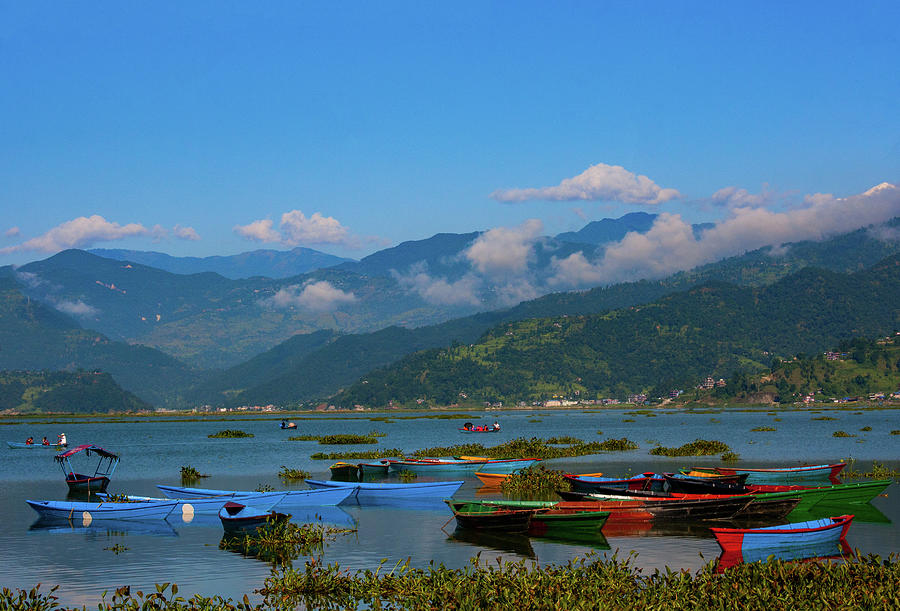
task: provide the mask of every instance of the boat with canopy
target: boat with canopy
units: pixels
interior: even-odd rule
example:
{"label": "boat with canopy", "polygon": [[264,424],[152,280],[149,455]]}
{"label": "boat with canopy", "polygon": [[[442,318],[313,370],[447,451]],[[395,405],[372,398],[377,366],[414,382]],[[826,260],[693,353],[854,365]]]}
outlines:
{"label": "boat with canopy", "polygon": [[[88,491],[105,492],[114,471],[120,459],[118,455],[93,444],[83,444],[55,456],[54,460],[59,464],[63,471],[67,485],[71,491]],[[92,475],[76,472],[70,462],[70,458],[83,452],[88,457],[93,455],[100,458]]]}

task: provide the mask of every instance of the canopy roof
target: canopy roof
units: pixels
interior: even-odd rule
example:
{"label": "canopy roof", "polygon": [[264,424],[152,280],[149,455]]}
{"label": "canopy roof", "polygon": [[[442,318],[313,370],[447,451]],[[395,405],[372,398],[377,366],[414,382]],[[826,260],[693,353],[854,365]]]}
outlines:
{"label": "canopy roof", "polygon": [[105,458],[118,459],[118,455],[105,450],[98,446],[91,444],[85,444],[74,447],[63,453],[59,454],[54,457],[56,461],[62,461],[71,456],[77,453],[84,451],[89,455],[93,453]]}

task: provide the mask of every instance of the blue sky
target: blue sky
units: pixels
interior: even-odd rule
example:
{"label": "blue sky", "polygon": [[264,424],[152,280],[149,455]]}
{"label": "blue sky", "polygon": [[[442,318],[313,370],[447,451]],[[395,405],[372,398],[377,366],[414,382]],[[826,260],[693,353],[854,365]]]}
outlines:
{"label": "blue sky", "polygon": [[691,223],[729,218],[740,205],[776,212],[808,207],[818,193],[847,199],[883,182],[900,184],[900,2],[748,2],[372,3],[244,2],[72,3],[0,1],[0,265],[42,259],[63,246],[129,248],[199,256],[299,245],[357,258],[392,244],[435,234],[517,227],[530,234],[576,230],[588,221],[638,210],[671,213]]}

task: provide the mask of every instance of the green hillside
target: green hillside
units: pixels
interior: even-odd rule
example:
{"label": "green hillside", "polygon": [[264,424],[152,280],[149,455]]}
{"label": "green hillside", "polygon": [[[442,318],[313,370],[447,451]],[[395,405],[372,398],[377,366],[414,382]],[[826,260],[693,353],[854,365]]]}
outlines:
{"label": "green hillside", "polygon": [[734,371],[757,371],[768,369],[774,356],[817,352],[853,336],[888,334],[897,326],[900,291],[900,256],[892,256],[868,270],[846,275],[808,267],[769,286],[754,288],[711,282],[648,304],[601,314],[533,319],[494,327],[475,344],[428,350],[407,357],[390,367],[373,372],[333,399],[341,405],[384,405],[391,401],[409,404],[420,398],[436,405],[458,402],[462,393],[472,401],[539,401],[556,395],[585,398],[620,397],[632,392],[693,386],[708,375],[723,377]]}
{"label": "green hillside", "polygon": [[109,374],[98,372],[46,372],[0,371],[0,413],[101,413],[152,410],[152,406],[120,387]]}
{"label": "green hillside", "polygon": [[175,359],[151,348],[112,341],[100,333],[80,328],[74,320],[59,312],[23,295],[14,279],[10,276],[0,275],[0,370],[98,370],[110,373],[118,384],[149,402],[160,405],[177,400],[179,388],[186,388],[197,382],[197,374]]}

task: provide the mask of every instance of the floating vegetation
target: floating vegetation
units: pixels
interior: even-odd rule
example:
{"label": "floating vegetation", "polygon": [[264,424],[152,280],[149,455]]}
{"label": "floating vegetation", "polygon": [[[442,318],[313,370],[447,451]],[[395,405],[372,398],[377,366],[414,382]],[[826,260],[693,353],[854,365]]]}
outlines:
{"label": "floating vegetation", "polygon": [[605,440],[599,444],[599,448],[603,451],[625,451],[638,449],[639,446],[635,443],[624,437],[620,439],[616,439],[612,438]]}
{"label": "floating vegetation", "polygon": [[581,444],[585,442],[578,438],[570,436],[558,436],[556,437],[551,437],[546,439],[544,443],[551,444],[564,444],[568,445]]}
{"label": "floating vegetation", "polygon": [[391,449],[363,451],[327,453],[320,452],[314,453],[309,457],[313,460],[337,460],[360,459],[372,459],[391,458],[403,456],[403,450],[396,448],[389,448]]}
{"label": "floating vegetation", "polygon": [[810,420],[821,421],[833,421],[838,420],[837,418],[828,416],[823,416],[819,417],[814,417]]}
{"label": "floating vegetation", "polygon": [[603,435],[603,431],[598,430],[597,433],[597,435]]}
{"label": "floating vegetation", "polygon": [[273,492],[275,489],[272,485],[268,484],[259,484],[255,490],[257,492]]}
{"label": "floating vegetation", "polygon": [[781,422],[782,420],[782,418],[774,418],[773,421],[776,422]]}
{"label": "floating vegetation", "polygon": [[632,423],[637,421],[633,419],[632,419],[623,419],[622,422],[628,423]]}
{"label": "floating vegetation", "polygon": [[840,474],[842,478],[849,479],[867,478],[872,479],[900,479],[900,471],[892,469],[877,461],[873,461],[871,470],[864,472],[856,471],[854,468],[856,462],[855,459],[851,459],[847,467],[844,468]]}
{"label": "floating vegetation", "polygon": [[209,477],[209,474],[201,474],[195,467],[188,465],[180,468],[181,477],[182,483],[188,483],[196,481],[197,479]]}
{"label": "floating vegetation", "polygon": [[864,432],[868,432],[872,430],[872,427],[870,426],[865,426],[860,429],[860,431]]}
{"label": "floating vegetation", "polygon": [[387,434],[376,431],[373,431],[365,435],[352,434],[316,435],[304,435],[288,437],[288,441],[316,441],[320,444],[325,445],[376,444],[377,442],[377,437],[383,437]]}
{"label": "floating vegetation", "polygon": [[890,434],[893,435],[900,435],[900,430],[891,430]]}
{"label": "floating vegetation", "polygon": [[721,420],[720,420],[716,418],[711,418],[710,421],[710,423],[721,423]]}
{"label": "floating vegetation", "polygon": [[724,462],[729,462],[731,463],[736,462],[740,459],[740,455],[737,453],[732,451],[728,451],[721,454],[721,460]]}
{"label": "floating vegetation", "polygon": [[104,502],[119,503],[127,503],[138,502],[131,499],[127,494],[123,493],[117,493],[113,494],[108,494],[104,500]]}
{"label": "floating vegetation", "polygon": [[844,438],[855,437],[855,435],[853,435],[841,430],[840,430],[833,432],[832,436],[838,438]]}
{"label": "floating vegetation", "polygon": [[396,415],[369,417],[365,419],[375,422],[388,422],[396,420],[430,419],[443,420],[470,419],[474,419],[476,416],[469,414],[452,413],[454,414],[422,414],[402,416],[403,415]]}
{"label": "floating vegetation", "polygon": [[751,429],[751,433],[752,432],[777,431],[776,427],[766,426],[760,426]]}
{"label": "floating vegetation", "polygon": [[539,423],[543,422],[543,420],[539,418],[531,418],[533,419],[528,419],[527,422],[532,423]]}
{"label": "floating vegetation", "polygon": [[402,469],[398,475],[401,482],[407,483],[417,479],[417,474],[413,471],[406,469]]}
{"label": "floating vegetation", "polygon": [[625,439],[613,440],[612,444],[605,442],[584,442],[566,446],[553,445],[540,438],[532,437],[531,439],[517,438],[493,447],[486,447],[479,443],[461,444],[455,446],[427,448],[415,451],[412,456],[484,456],[492,458],[540,458],[545,459],[580,456],[594,454],[605,451],[612,445],[617,449],[625,442],[628,447],[622,449],[636,449],[638,445]]}
{"label": "floating vegetation", "polygon": [[647,574],[631,564],[631,556],[623,560],[592,553],[563,564],[535,564],[527,560],[512,562],[500,560],[482,563],[480,556],[472,558],[469,565],[455,569],[433,563],[422,569],[410,567],[410,560],[396,566],[351,572],[335,564],[308,561],[303,568],[271,573],[260,592],[266,604],[281,608],[483,609],[530,611],[542,609],[592,610],[597,609],[664,609],[676,611],[693,611],[699,608],[768,608],[829,609],[833,608],[884,609],[900,597],[900,564],[893,555],[886,559],[876,556],[852,556],[840,563],[794,562],[771,559],[766,562],[738,564],[717,576],[715,560],[694,573],[666,568]]}
{"label": "floating vegetation", "polygon": [[214,434],[208,435],[208,438],[245,438],[254,437],[254,434],[245,432],[240,430],[225,429]]}
{"label": "floating vegetation", "polygon": [[220,542],[219,549],[226,549],[285,566],[290,566],[292,560],[301,555],[309,555],[322,550],[326,542],[335,538],[337,534],[355,532],[355,529],[340,529],[324,525],[320,522],[298,525],[287,520],[269,520],[255,531],[244,535],[230,536],[226,535]]}
{"label": "floating vegetation", "polygon": [[111,551],[115,554],[118,555],[118,554],[128,550],[129,548],[122,544],[118,543],[110,547],[102,548],[106,551]]}
{"label": "floating vegetation", "polygon": [[311,473],[305,470],[289,468],[283,465],[282,466],[278,474],[279,478],[288,481],[297,481],[309,479],[313,476]]}
{"label": "floating vegetation", "polygon": [[558,490],[569,491],[571,486],[564,476],[564,472],[546,469],[543,465],[533,465],[527,468],[516,471],[501,481],[500,488],[503,493],[511,495],[528,495],[533,496],[554,494]]}
{"label": "floating vegetation", "polygon": [[676,448],[671,448],[662,446],[651,449],[650,454],[655,455],[661,455],[673,457],[688,456],[696,456],[715,455],[731,451],[730,447],[723,442],[714,440],[711,441],[699,439],[692,442],[688,443]]}

